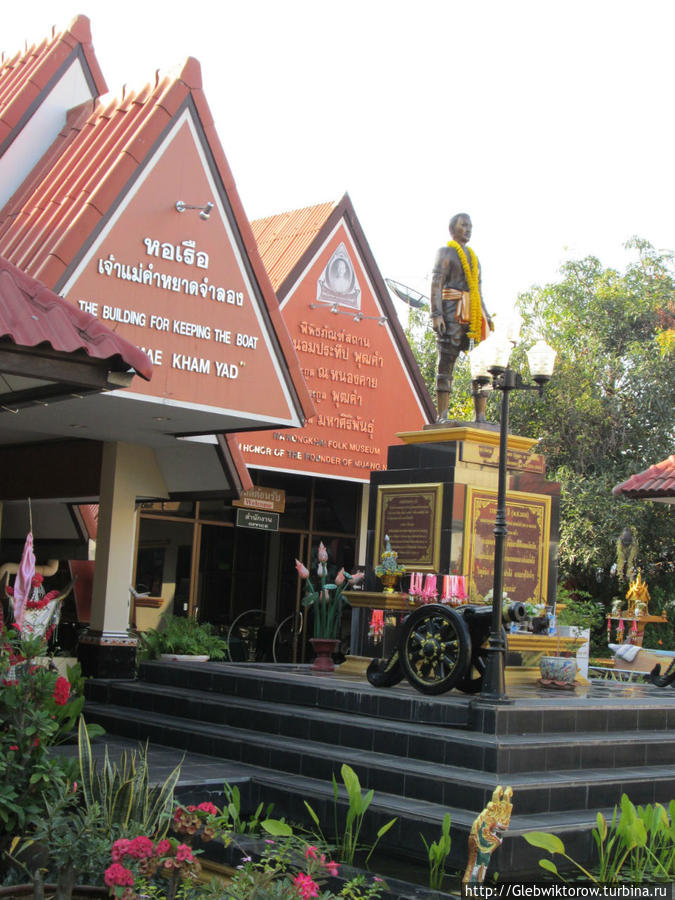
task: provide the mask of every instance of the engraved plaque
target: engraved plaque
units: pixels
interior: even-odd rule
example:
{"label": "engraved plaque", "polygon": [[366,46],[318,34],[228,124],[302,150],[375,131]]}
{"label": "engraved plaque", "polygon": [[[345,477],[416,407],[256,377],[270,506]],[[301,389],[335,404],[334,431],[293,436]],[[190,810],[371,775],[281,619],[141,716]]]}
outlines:
{"label": "engraved plaque", "polygon": [[[483,444],[473,444],[466,442],[461,443],[461,459],[464,461],[497,467],[499,463],[499,447]],[[545,475],[545,456],[521,450],[507,449],[507,468],[541,473]]]}
{"label": "engraved plaque", "polygon": [[[551,497],[519,492],[507,492],[506,514],[508,531],[505,544],[503,588],[513,602],[546,603],[550,530]],[[463,572],[469,575],[472,586],[483,596],[493,587],[495,538],[494,529],[497,506],[496,492],[470,488],[467,492],[465,523]]]}
{"label": "engraved plaque", "polygon": [[378,489],[377,515],[376,519],[374,564],[378,563],[384,548],[385,535],[389,536],[392,548],[398,555],[399,563],[406,566],[408,570],[434,572],[438,571],[440,551],[440,533],[443,485],[439,483],[429,484],[399,485],[382,485]]}

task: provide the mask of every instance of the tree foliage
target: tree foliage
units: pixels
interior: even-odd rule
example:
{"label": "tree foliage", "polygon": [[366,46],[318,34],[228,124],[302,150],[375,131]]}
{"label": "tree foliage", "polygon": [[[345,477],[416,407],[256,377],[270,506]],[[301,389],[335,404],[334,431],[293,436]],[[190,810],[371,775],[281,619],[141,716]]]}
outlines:
{"label": "tree foliage", "polygon": [[514,392],[511,419],[512,431],[541,439],[539,449],[546,455],[549,477],[562,482],[559,564],[561,576],[603,599],[626,591],[613,574],[617,537],[626,525],[634,525],[640,545],[638,561],[649,584],[662,587],[673,580],[675,529],[671,508],[661,504],[615,499],[611,487],[668,456],[675,446],[675,280],[671,253],[658,252],[645,241],[633,238],[626,246],[637,254],[624,273],[602,267],[594,256],[564,264],[559,283],[534,288],[519,297],[519,306],[525,320],[522,343],[514,354],[513,366],[522,371],[525,366],[520,347],[529,347],[536,338],[544,337],[558,352],[554,377],[538,402],[525,392]]}
{"label": "tree foliage", "polygon": [[[518,298],[524,321],[522,338],[512,357],[512,367],[527,374],[526,350],[541,336],[558,351],[554,376],[540,399],[534,392],[514,391],[511,397],[511,432],[541,439],[537,449],[546,456],[548,476],[562,484],[559,570],[562,581],[608,603],[613,595],[624,595],[627,586],[615,576],[616,540],[626,524],[635,527],[640,549],[637,560],[653,596],[652,611],[661,611],[661,599],[675,594],[675,525],[672,507],[663,504],[615,499],[611,487],[675,452],[675,273],[672,254],[655,250],[648,242],[634,237],[626,246],[635,256],[624,272],[602,266],[593,255],[563,264],[559,282],[535,287]],[[435,392],[436,347],[426,312],[412,312],[407,334],[430,391]],[[466,357],[461,357],[455,369],[451,416],[471,419],[470,379]],[[488,419],[498,422],[497,396],[488,402]]]}

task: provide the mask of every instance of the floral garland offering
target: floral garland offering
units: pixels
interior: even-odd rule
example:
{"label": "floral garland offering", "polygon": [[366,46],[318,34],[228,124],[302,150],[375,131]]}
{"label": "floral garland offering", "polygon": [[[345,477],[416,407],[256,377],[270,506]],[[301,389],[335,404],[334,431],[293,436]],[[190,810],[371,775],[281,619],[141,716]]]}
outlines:
{"label": "floral garland offering", "polygon": [[458,242],[453,240],[448,242],[447,246],[454,249],[457,253],[469,288],[470,300],[470,321],[467,337],[477,343],[482,340],[482,315],[481,298],[479,284],[479,266],[477,258],[472,248],[467,245],[466,249],[469,255],[469,260],[463,246]]}

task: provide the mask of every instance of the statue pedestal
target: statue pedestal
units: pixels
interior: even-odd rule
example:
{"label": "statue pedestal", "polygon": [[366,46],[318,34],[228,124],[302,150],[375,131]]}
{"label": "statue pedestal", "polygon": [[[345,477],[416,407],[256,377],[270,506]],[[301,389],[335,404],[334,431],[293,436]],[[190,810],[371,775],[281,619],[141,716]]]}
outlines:
{"label": "statue pedestal", "polygon": [[[450,427],[435,425],[416,432],[399,433],[402,443],[388,447],[387,470],[371,473],[366,559],[367,571],[365,591],[377,591],[380,586],[372,571],[384,548],[384,537],[388,534],[399,561],[410,572],[466,575],[472,602],[492,590],[494,574],[494,526],[496,511],[499,455],[499,431],[470,425]],[[546,480],[544,456],[531,451],[537,441],[517,435],[507,436],[507,535],[504,568],[504,588],[512,601],[548,604],[555,596],[560,484]],[[359,638],[351,646],[366,649],[367,632],[362,623]],[[407,576],[402,576],[400,590],[404,592],[408,586]]]}

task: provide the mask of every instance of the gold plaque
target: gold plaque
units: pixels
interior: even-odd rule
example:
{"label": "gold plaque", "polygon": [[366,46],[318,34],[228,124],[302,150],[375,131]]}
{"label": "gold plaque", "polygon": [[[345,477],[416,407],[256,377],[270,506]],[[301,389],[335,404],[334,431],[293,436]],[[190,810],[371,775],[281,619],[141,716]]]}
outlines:
{"label": "gold plaque", "polygon": [[[547,602],[548,561],[549,557],[551,500],[549,496],[514,491],[507,493],[506,502],[507,536],[505,546],[503,588],[512,601],[537,604]],[[467,487],[464,532],[463,572],[469,576],[471,585],[483,596],[493,587],[495,538],[494,529],[497,506],[497,494],[493,491]]]}
{"label": "gold plaque", "polygon": [[409,571],[438,572],[440,556],[440,531],[442,515],[443,485],[439,483],[424,484],[384,485],[378,487],[374,551],[374,559],[378,561],[384,549],[385,534],[389,536],[392,548],[398,555],[398,562],[406,567]]}

